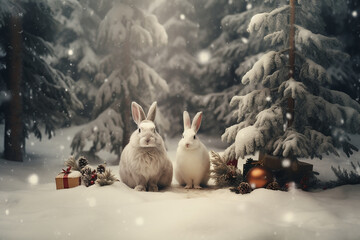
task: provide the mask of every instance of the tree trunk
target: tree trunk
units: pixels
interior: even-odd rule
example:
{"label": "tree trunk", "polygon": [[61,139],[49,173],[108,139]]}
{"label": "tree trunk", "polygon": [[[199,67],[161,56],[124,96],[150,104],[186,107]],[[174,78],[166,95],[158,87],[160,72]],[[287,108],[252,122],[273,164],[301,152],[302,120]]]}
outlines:
{"label": "tree trunk", "polygon": [[8,48],[7,61],[7,79],[6,81],[7,87],[10,92],[11,100],[5,105],[5,119],[4,154],[4,158],[13,161],[23,161],[23,157],[25,146],[25,140],[23,131],[22,114],[21,79],[22,81],[22,25],[21,18],[13,15],[10,20],[10,27],[9,31],[10,35],[9,40],[10,43]]}
{"label": "tree trunk", "polygon": [[[290,66],[289,73],[289,79],[294,78],[295,70],[295,38],[294,40],[295,32],[295,25],[294,27],[295,21],[295,0],[290,0],[290,25],[289,46],[289,68]],[[287,128],[292,126],[294,119],[294,114],[295,102],[293,98],[289,96],[287,106],[287,112],[286,116],[287,120]]]}
{"label": "tree trunk", "polygon": [[130,93],[129,91],[127,81],[128,83],[128,77],[130,76],[131,62],[131,44],[130,40],[131,36],[130,37],[131,33],[130,27],[127,32],[127,35],[123,46],[122,47],[122,51],[124,62],[122,69],[122,73],[124,77],[126,80],[123,85],[124,89],[123,94],[124,94],[123,98],[123,102],[122,109],[119,110],[124,113],[123,114],[124,126],[123,136],[122,149],[127,145],[130,139],[131,117],[131,108],[130,110],[131,104]]}

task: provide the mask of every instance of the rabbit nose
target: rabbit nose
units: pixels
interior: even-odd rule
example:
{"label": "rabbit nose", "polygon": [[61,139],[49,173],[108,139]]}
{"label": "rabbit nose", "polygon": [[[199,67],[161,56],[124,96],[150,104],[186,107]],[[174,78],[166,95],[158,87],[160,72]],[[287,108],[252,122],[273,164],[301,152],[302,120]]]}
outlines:
{"label": "rabbit nose", "polygon": [[150,139],[147,139],[145,140],[147,144],[150,142]]}
{"label": "rabbit nose", "polygon": [[190,144],[186,144],[186,148],[188,148]]}

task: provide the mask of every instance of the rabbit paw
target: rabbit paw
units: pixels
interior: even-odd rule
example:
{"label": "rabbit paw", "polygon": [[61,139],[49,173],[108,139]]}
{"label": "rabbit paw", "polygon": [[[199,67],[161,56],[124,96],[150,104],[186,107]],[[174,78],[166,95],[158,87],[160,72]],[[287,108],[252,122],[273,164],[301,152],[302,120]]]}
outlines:
{"label": "rabbit paw", "polygon": [[194,189],[201,189],[203,188],[199,185],[194,185]]}
{"label": "rabbit paw", "polygon": [[137,185],[134,189],[138,191],[146,191],[146,188],[142,185]]}
{"label": "rabbit paw", "polygon": [[192,185],[187,185],[183,188],[187,189],[191,189],[192,187]]}
{"label": "rabbit paw", "polygon": [[158,192],[158,186],[156,185],[150,185],[148,189],[149,192]]}

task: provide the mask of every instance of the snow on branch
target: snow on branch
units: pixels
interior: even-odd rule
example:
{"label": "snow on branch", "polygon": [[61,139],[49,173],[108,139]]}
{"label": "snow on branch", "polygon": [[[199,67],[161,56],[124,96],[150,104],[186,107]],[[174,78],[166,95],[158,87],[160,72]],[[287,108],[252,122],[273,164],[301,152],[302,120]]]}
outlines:
{"label": "snow on branch", "polygon": [[252,112],[256,112],[260,111],[264,109],[266,105],[268,105],[269,101],[267,100],[270,95],[270,89],[265,88],[260,90],[255,90],[249,93],[244,96],[234,96],[231,101],[229,106],[234,107],[236,105],[237,109],[234,114],[236,114],[237,112],[238,121],[242,121],[242,120],[246,113]]}
{"label": "snow on branch", "polygon": [[301,82],[296,81],[292,78],[290,78],[290,79],[282,83],[279,87],[279,88],[278,92],[283,94],[282,95],[285,97],[291,97],[294,99],[304,99],[306,94],[309,94],[306,89],[306,86]]}
{"label": "snow on branch", "polygon": [[143,62],[139,60],[135,60],[137,61],[134,61],[135,71],[137,72],[133,72],[129,78],[131,83],[135,86],[137,86],[132,79],[135,75],[137,79],[137,75],[138,77],[141,82],[142,88],[146,88],[150,90],[148,91],[155,94],[157,92],[155,88],[156,87],[163,91],[168,92],[169,88],[166,81],[161,77],[159,75],[156,71]]}
{"label": "snow on branch", "polygon": [[151,35],[149,31],[141,26],[139,25],[133,25],[131,28],[131,42],[137,46],[146,46],[153,47],[153,40]]}
{"label": "snow on branch", "polygon": [[319,96],[323,98],[327,101],[334,104],[338,104],[342,106],[347,106],[352,108],[360,112],[360,105],[353,99],[345,93],[340,91],[333,90],[322,87],[320,87],[320,89]]}
{"label": "snow on branch", "polygon": [[311,31],[304,28],[298,25],[295,25],[296,28],[295,39],[296,44],[300,44],[302,45],[309,46],[313,44],[320,50],[324,50],[328,48],[335,48],[335,49],[339,47],[339,42],[336,38],[332,37],[329,37],[319,34],[312,33]]}
{"label": "snow on branch", "polygon": [[229,143],[236,139],[236,135],[239,130],[244,128],[250,126],[249,122],[248,121],[244,121],[227,128],[226,129],[224,133],[221,137],[221,140]]}
{"label": "snow on branch", "polygon": [[167,43],[167,35],[164,27],[160,24],[155,16],[151,14],[146,14],[136,7],[121,3],[117,3],[107,14],[101,22],[99,26],[98,42],[99,46],[113,45],[118,46],[122,44],[128,34],[130,34],[132,43],[139,47],[146,47],[159,46]]}
{"label": "snow on branch", "polygon": [[112,73],[105,81],[101,86],[98,92],[97,93],[95,100],[95,108],[97,108],[108,104],[112,102],[112,99],[114,95],[118,95],[120,94],[122,90],[122,86],[121,81],[122,81],[122,77],[120,73],[120,70],[114,70]]}
{"label": "snow on branch", "polygon": [[283,135],[274,142],[273,146],[274,152],[273,151],[274,156],[281,156],[285,157],[294,156],[309,157],[311,154],[311,148],[312,150],[311,144],[308,138],[304,135],[300,133],[290,129],[288,129]]}
{"label": "snow on branch", "polygon": [[266,142],[265,141],[265,137],[261,130],[257,128],[254,126],[249,126],[240,130],[237,134],[235,140],[235,152],[236,158],[240,158],[238,157],[244,158],[244,156],[250,154],[254,154],[257,149],[265,147]]}
{"label": "snow on branch", "polygon": [[286,14],[282,14],[283,12],[288,10],[290,6],[286,5],[284,6],[276,9],[269,13],[263,13],[257,14],[252,17],[249,25],[247,30],[250,34],[257,33],[257,35],[264,35],[265,33],[265,29],[273,30],[277,31],[282,28],[283,28],[284,24],[287,24],[287,12]]}
{"label": "snow on branch", "polygon": [[110,108],[102,113],[94,120],[88,124],[75,135],[71,144],[72,153],[79,153],[83,150],[85,146],[87,141],[92,141],[93,143],[92,149],[96,152],[104,148],[109,151],[119,154],[122,141],[123,133],[123,123],[121,115],[114,110]]}
{"label": "snow on branch", "polygon": [[283,124],[283,113],[282,108],[279,107],[275,105],[274,104],[271,108],[261,111],[256,117],[256,121],[254,125],[255,127],[260,128],[260,127],[266,129],[280,129]]}
{"label": "snow on branch", "polygon": [[327,74],[325,69],[322,66],[307,58],[306,59],[301,68],[300,76],[303,77],[313,80],[317,80],[319,85],[320,83],[321,85],[327,83],[331,84],[332,83],[331,80]]}
{"label": "snow on branch", "polygon": [[273,51],[269,51],[269,52],[263,55],[254,65],[251,70],[250,70],[243,76],[242,81],[243,84],[253,83],[256,84],[256,83],[261,81],[268,75],[277,68],[279,68],[283,63],[282,64],[281,54],[277,52]]}
{"label": "snow on branch", "polygon": [[321,159],[322,158],[322,154],[324,153],[328,155],[331,153],[337,156],[339,156],[338,152],[333,144],[332,138],[330,136],[326,136],[320,132],[317,131],[308,127],[305,130],[304,135],[309,139],[311,146],[313,150],[310,154],[311,157],[317,157]]}
{"label": "snow on branch", "polygon": [[247,52],[247,47],[249,47],[245,44],[243,42],[241,39],[239,39],[231,42],[219,50],[223,53],[221,55],[225,57],[226,58],[231,58],[229,57],[236,58],[240,58],[245,57],[245,56]]}
{"label": "snow on branch", "polygon": [[224,152],[223,157],[225,159],[237,159],[235,152],[235,143],[231,144]]}
{"label": "snow on branch", "polygon": [[[99,25],[98,36],[98,46],[115,45],[119,45],[125,40],[127,32],[127,27],[129,26],[124,26],[123,22],[130,22],[134,15],[134,9],[127,5],[119,3],[112,8],[106,15]],[[123,19],[126,21],[119,21]]]}
{"label": "snow on branch", "polygon": [[286,36],[284,30],[279,30],[281,31],[277,31],[269,34],[264,37],[264,40],[269,41],[270,41],[272,46],[283,43],[285,42]]}
{"label": "snow on branch", "polygon": [[247,23],[249,22],[250,17],[254,15],[255,9],[253,9],[240,13],[230,15],[226,15],[221,21],[221,25],[225,30],[235,32],[239,34],[244,33],[246,30]]}
{"label": "snow on branch", "polygon": [[332,126],[341,128],[350,133],[354,133],[360,134],[360,112],[353,108],[346,106],[342,106],[336,103],[331,103],[320,97],[316,96],[310,96],[310,100],[314,104],[308,104],[307,108],[309,112],[308,114],[314,117],[319,117],[322,119],[326,119],[328,124]]}
{"label": "snow on branch", "polygon": [[81,71],[85,72],[89,74],[93,74],[97,72],[98,68],[98,61],[99,63],[97,56],[94,52],[90,47],[86,45],[82,50],[83,52],[83,57],[79,63],[78,64],[78,70]]}
{"label": "snow on branch", "polygon": [[250,56],[246,56],[244,59],[244,61],[240,63],[238,67],[235,71],[235,74],[240,77],[244,76],[246,72],[250,70],[253,66],[261,57],[264,53],[261,52],[261,53],[254,55]]}
{"label": "snow on branch", "polygon": [[168,38],[165,28],[159,23],[157,17],[154,15],[150,14],[150,15],[145,16],[145,19],[144,28],[148,30],[153,38],[154,46],[158,46],[167,44]]}

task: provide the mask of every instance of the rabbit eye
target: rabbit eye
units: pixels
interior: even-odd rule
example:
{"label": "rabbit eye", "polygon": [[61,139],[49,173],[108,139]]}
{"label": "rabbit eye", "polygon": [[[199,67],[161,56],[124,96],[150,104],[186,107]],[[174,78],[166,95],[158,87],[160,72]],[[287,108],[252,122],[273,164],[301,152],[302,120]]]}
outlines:
{"label": "rabbit eye", "polygon": [[141,129],[139,127],[138,132],[141,133]]}
{"label": "rabbit eye", "polygon": [[196,135],[194,135],[193,139],[196,139]]}

